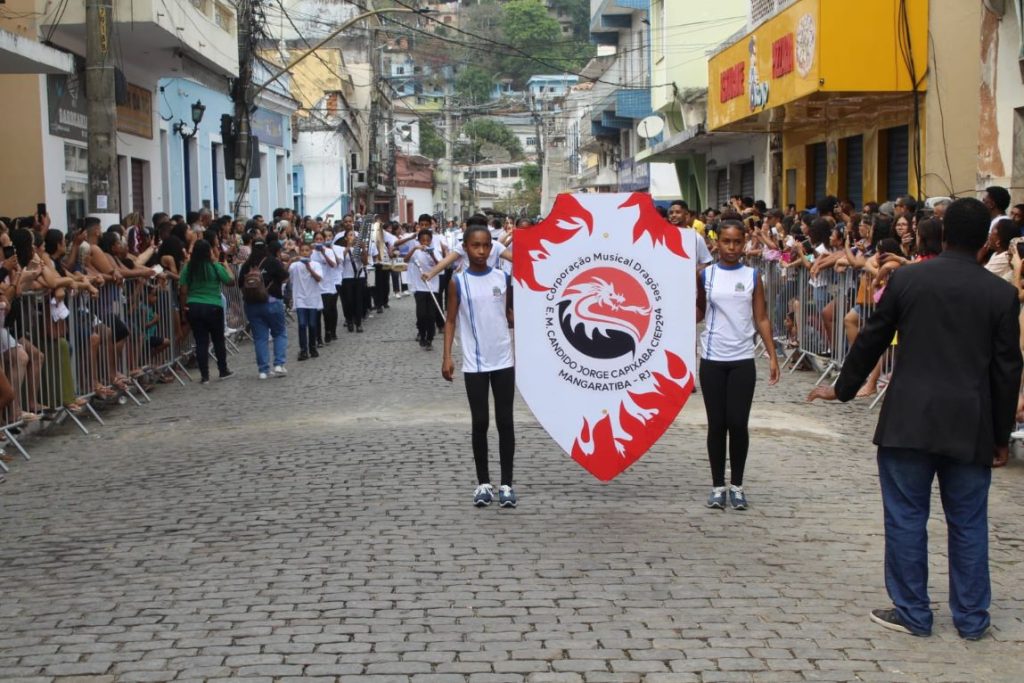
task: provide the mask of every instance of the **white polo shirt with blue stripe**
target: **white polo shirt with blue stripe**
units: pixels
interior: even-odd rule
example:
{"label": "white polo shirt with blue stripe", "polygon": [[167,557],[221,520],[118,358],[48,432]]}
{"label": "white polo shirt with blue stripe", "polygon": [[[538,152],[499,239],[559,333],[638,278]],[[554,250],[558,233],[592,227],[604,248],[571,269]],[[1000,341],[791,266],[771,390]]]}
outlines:
{"label": "white polo shirt with blue stripe", "polygon": [[735,361],[755,358],[755,331],[752,300],[758,273],[757,269],[741,264],[730,266],[717,263],[701,272],[701,276],[706,294],[707,306],[704,329],[701,338],[704,359],[714,361]]}
{"label": "white polo shirt with blue stripe", "polygon": [[485,272],[476,273],[465,270],[455,276],[459,304],[458,313],[459,340],[462,349],[464,373],[490,372],[512,367],[514,362],[511,336],[506,315],[506,300],[510,279],[508,275],[499,270],[488,268]]}

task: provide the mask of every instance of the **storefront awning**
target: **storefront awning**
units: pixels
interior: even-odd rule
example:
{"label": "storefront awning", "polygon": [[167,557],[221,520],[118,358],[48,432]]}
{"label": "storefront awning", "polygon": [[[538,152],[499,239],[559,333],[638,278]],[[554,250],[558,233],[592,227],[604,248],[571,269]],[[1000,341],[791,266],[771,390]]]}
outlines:
{"label": "storefront awning", "polygon": [[698,124],[673,135],[667,139],[654,145],[636,154],[634,158],[636,162],[657,163],[674,163],[682,158],[697,154],[706,154],[714,147],[724,145],[748,137],[754,137],[746,133],[732,132],[708,132],[704,124]]}
{"label": "storefront awning", "polygon": [[63,74],[72,73],[74,69],[73,56],[23,36],[0,29],[0,74]]}
{"label": "storefront awning", "polygon": [[[713,56],[709,62],[708,131],[776,131],[784,124],[813,122],[820,126],[835,116],[804,120],[803,115],[814,116],[821,101],[876,104],[900,95],[906,100],[912,91],[923,92],[926,86],[924,75],[927,58],[928,0],[906,0],[907,31],[896,19],[892,2],[836,2],[832,0],[798,0]],[[901,54],[899,45],[910,44],[916,73],[911,74],[910,66]],[[803,109],[789,106],[804,101]],[[852,45],[848,36],[858,36]]]}

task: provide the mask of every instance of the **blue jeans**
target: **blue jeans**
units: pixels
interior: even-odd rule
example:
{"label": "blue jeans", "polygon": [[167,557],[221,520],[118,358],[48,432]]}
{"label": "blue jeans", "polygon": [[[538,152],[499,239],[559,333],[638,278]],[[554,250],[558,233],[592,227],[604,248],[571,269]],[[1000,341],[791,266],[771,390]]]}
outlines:
{"label": "blue jeans", "polygon": [[297,317],[300,351],[307,354],[310,349],[310,342],[314,344],[318,333],[320,309],[298,308],[295,310]]}
{"label": "blue jeans", "polygon": [[268,348],[268,341],[273,337],[274,359],[273,366],[284,366],[286,360],[287,342],[288,344],[284,304],[281,300],[259,304],[245,304],[245,314],[252,328],[258,371],[262,373],[269,373],[270,367]]}
{"label": "blue jeans", "polygon": [[918,450],[880,447],[877,458],[884,510],[885,534],[885,580],[888,593],[902,621],[915,633],[925,636],[931,632],[933,619],[928,594],[927,526],[933,478],[938,477],[941,501],[947,522],[950,608],[954,623],[961,636],[978,635],[990,625],[989,607],[991,596],[988,556],[987,510],[991,471],[988,467],[964,463]]}

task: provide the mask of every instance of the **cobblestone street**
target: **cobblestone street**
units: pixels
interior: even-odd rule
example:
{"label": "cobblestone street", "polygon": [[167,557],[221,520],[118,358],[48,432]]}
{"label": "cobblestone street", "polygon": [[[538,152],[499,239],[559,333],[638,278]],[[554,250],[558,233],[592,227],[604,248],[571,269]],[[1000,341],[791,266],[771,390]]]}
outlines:
{"label": "cobblestone street", "polygon": [[0,493],[0,680],[153,681],[217,679],[448,683],[543,683],[784,681],[1020,681],[1024,675],[1024,470],[1019,461],[995,474],[991,497],[994,631],[979,643],[958,639],[946,604],[945,531],[937,496],[933,498],[931,588],[937,616],[934,636],[922,639],[885,631],[867,620],[869,609],[888,606],[882,574],[882,514],[870,436],[877,414],[863,402],[844,406],[804,405],[813,374],[796,372],[771,389],[762,367],[752,421],[752,449],[746,480],[752,508],[743,513],[708,511],[703,505],[709,484],[700,395],[694,395],[675,426],[643,460],[609,485],[600,484],[555,447],[520,400],[517,405],[517,510],[474,509],[468,409],[460,377],[452,386],[440,379],[440,339],[431,353],[416,346],[412,299],[401,299],[361,335],[346,334],[314,360],[297,364],[293,337],[288,378],[258,382],[249,342],[229,361],[238,374],[230,382],[159,387],[150,405],[118,407],[105,413],[106,427],[88,421],[89,437],[66,425],[28,443],[33,462],[15,462]]}

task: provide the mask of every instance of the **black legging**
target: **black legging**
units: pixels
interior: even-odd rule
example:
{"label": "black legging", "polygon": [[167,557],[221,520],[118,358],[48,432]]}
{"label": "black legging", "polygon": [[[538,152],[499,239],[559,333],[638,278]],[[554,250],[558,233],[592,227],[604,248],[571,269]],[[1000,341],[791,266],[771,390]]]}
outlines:
{"label": "black legging", "polygon": [[470,408],[472,424],[472,446],[476,470],[479,484],[489,483],[488,454],[487,434],[489,425],[488,404],[488,386],[493,393],[495,404],[495,422],[498,430],[501,477],[501,485],[512,486],[513,476],[513,461],[515,446],[515,439],[513,421],[513,402],[515,389],[514,368],[511,367],[490,372],[472,373],[463,373]]}
{"label": "black legging", "polygon": [[[331,294],[321,293],[321,297],[323,304],[322,316],[324,324],[320,325],[319,334],[327,338],[328,340],[337,338],[338,310],[338,292]],[[323,339],[317,339],[318,342]]]}
{"label": "black legging", "polygon": [[435,322],[436,308],[433,302],[431,293],[426,291],[416,291],[414,296],[416,307],[416,323],[419,339],[424,339],[432,342],[435,335]]}
{"label": "black legging", "polygon": [[343,278],[340,290],[342,310],[346,324],[361,325],[364,315],[364,296],[366,292],[366,278]]}
{"label": "black legging", "polygon": [[227,359],[224,331],[224,310],[222,306],[202,303],[188,302],[188,308],[187,319],[194,335],[196,360],[202,379],[209,379],[209,346],[212,342],[219,372],[222,376],[228,372]]}
{"label": "black legging", "polygon": [[744,471],[749,445],[748,423],[754,392],[756,377],[755,361],[750,359],[735,361],[717,361],[701,360],[699,370],[700,387],[706,409],[708,429],[707,446],[714,487],[725,487],[726,435],[729,441],[729,455],[732,485],[742,486]]}
{"label": "black legging", "polygon": [[374,286],[374,304],[379,313],[384,306],[388,304],[390,288],[390,280],[391,272],[384,269],[383,264],[374,264],[375,277]]}

